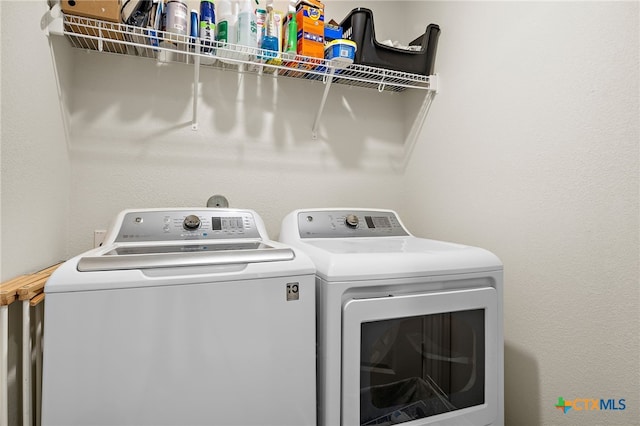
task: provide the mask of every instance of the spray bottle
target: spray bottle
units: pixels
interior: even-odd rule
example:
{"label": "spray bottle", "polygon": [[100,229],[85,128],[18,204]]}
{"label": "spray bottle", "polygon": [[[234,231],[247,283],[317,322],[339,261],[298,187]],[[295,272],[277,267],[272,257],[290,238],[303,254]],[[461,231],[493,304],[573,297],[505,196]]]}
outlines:
{"label": "spray bottle", "polygon": [[297,53],[297,31],[298,33],[295,6],[295,0],[290,0],[287,15],[287,20],[285,28],[285,36],[283,40],[283,52],[294,55]]}

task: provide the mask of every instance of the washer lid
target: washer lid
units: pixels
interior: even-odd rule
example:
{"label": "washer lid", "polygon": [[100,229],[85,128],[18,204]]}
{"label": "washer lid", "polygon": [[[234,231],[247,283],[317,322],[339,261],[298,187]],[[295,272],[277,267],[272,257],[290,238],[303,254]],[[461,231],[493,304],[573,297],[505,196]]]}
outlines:
{"label": "washer lid", "polygon": [[206,266],[257,263],[262,262],[289,261],[295,258],[294,250],[287,247],[275,247],[259,241],[251,242],[234,242],[201,244],[183,244],[115,245],[108,247],[104,251],[81,257],[78,262],[77,270],[81,272],[138,269],[166,268],[192,266]]}
{"label": "washer lid", "polygon": [[[88,291],[162,287],[201,284],[213,284],[221,282],[237,282],[239,286],[244,282],[274,278],[279,278],[286,282],[296,282],[303,277],[314,277],[315,268],[311,260],[301,250],[273,241],[257,242],[257,248],[249,248],[229,241],[204,249],[206,244],[193,242],[188,248],[196,250],[181,253],[173,252],[164,252],[188,246],[174,243],[160,244],[114,244],[94,249],[69,259],[54,272],[45,285],[45,293],[64,293]],[[235,249],[229,250],[228,244],[234,245]]]}
{"label": "washer lid", "polygon": [[311,257],[316,266],[318,275],[329,281],[400,278],[501,270],[503,265],[493,253],[480,248],[451,243],[408,236],[409,237],[308,239],[294,244]]}

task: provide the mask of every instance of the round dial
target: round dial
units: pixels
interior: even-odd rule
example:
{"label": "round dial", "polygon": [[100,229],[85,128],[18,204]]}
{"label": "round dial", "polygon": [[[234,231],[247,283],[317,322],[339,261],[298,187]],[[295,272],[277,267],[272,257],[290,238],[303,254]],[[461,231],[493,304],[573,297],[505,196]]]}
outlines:
{"label": "round dial", "polygon": [[184,219],[183,224],[184,229],[189,230],[194,230],[199,228],[201,223],[201,222],[198,216],[194,215],[189,215]]}
{"label": "round dial", "polygon": [[350,228],[355,228],[358,226],[359,222],[359,220],[357,216],[353,214],[350,214],[346,216],[345,220],[345,224]]}

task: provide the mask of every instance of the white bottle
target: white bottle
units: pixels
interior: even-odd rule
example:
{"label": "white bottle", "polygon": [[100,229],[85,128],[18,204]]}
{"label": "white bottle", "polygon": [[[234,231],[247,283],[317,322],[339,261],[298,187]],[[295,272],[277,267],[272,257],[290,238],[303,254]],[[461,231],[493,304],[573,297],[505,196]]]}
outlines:
{"label": "white bottle", "polygon": [[[256,15],[251,5],[251,0],[244,0],[243,3],[242,8],[238,14],[237,23],[237,44],[243,47],[239,48],[243,51],[242,60],[252,60],[255,56],[257,45],[257,24]],[[246,46],[246,49],[241,48]]]}
{"label": "white bottle", "polygon": [[230,0],[216,0],[216,25],[215,30],[216,34],[215,38],[218,43],[217,55],[223,60],[222,58],[232,58],[233,54],[229,50],[234,50],[234,46],[237,42],[236,37],[236,18],[232,11],[232,5]]}

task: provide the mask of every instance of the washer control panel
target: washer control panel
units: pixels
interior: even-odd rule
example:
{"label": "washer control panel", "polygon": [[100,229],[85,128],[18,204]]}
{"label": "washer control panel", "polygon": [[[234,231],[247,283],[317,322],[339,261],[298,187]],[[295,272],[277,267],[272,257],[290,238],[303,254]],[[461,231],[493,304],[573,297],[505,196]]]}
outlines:
{"label": "washer control panel", "polygon": [[250,212],[229,210],[210,210],[141,211],[131,212],[125,214],[120,225],[115,242],[177,241],[182,240],[201,240],[261,238],[255,219]]}
{"label": "washer control panel", "polygon": [[298,214],[298,227],[300,238],[330,238],[363,237],[404,236],[410,235],[400,222],[396,214],[390,211],[356,210],[319,210],[317,211],[303,211]]}

